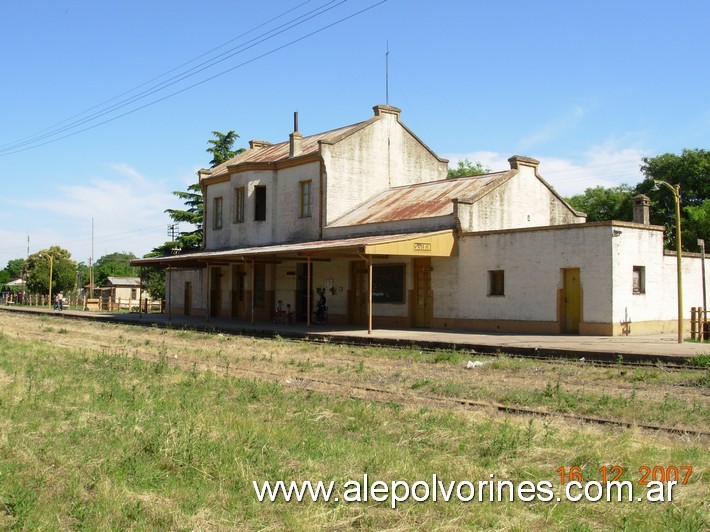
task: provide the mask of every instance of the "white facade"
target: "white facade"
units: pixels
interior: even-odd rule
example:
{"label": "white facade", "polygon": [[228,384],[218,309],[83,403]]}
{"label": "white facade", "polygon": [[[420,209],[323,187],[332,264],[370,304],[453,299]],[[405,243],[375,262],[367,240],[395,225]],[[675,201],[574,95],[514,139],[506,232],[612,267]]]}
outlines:
{"label": "white facade", "polygon": [[[537,160],[518,156],[509,158],[510,169],[481,176],[447,179],[447,161],[438,157],[400,121],[398,108],[376,105],[374,117],[354,125],[306,137],[293,131],[288,142],[273,144],[252,140],[251,149],[218,167],[199,172],[205,199],[205,248],[204,252],[136,261],[169,267],[169,312],[256,321],[270,320],[279,301],[293,310],[298,320],[308,321],[318,292],[325,289],[330,322],[363,326],[427,327],[484,331],[560,334],[624,335],[676,331],[676,258],[663,253],[663,228],[638,223],[608,222],[586,224],[584,214],[575,211],[540,177]],[[700,259],[689,255],[683,261],[686,321],[692,306],[700,306]]]}

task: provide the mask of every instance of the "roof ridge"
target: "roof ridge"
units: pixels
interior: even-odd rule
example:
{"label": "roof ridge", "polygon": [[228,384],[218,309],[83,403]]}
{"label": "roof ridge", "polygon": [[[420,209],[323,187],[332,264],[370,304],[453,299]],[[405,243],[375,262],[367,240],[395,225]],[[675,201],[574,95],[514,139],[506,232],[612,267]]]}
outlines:
{"label": "roof ridge", "polygon": [[450,183],[460,180],[474,179],[478,179],[495,176],[499,174],[505,174],[512,171],[510,170],[504,170],[504,171],[485,173],[487,174],[480,174],[473,176],[460,176],[453,178],[447,178],[425,182],[400,185],[386,189],[386,191],[397,189],[406,188],[435,185],[437,184]]}

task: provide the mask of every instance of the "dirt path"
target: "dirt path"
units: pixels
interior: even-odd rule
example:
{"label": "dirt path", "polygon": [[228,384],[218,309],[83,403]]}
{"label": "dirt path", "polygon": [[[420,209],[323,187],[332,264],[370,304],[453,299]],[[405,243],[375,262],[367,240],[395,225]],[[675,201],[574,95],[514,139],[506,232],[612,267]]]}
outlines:
{"label": "dirt path", "polygon": [[582,363],[531,361],[507,358],[485,358],[483,367],[465,369],[466,360],[451,362],[446,352],[438,355],[378,348],[362,348],[284,340],[277,340],[82,321],[50,316],[37,316],[0,313],[0,331],[14,339],[35,340],[73,349],[153,360],[163,359],[189,370],[223,372],[234,376],[272,381],[287,386],[371,400],[441,408],[478,408],[491,411],[505,411],[505,407],[583,416],[591,419],[597,417],[622,423],[684,428],[710,432],[710,388],[707,371],[668,371],[661,368],[604,368]]}

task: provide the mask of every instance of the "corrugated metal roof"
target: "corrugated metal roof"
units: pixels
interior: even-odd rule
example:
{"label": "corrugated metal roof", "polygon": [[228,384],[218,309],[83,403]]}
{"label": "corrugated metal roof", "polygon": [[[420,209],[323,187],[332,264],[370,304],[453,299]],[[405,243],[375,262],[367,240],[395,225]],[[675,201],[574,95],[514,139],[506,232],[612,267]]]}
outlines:
{"label": "corrugated metal roof", "polygon": [[[290,152],[290,142],[286,141],[278,144],[248,150],[225,162],[211,169],[201,172],[207,176],[217,176],[228,172],[228,167],[245,163],[273,163],[288,159]],[[375,119],[370,120],[302,138],[302,147],[301,156],[307,155],[318,152],[320,141],[329,142],[334,142],[373,121]]]}
{"label": "corrugated metal roof", "polygon": [[125,277],[109,276],[106,281],[113,285],[128,286],[136,286],[136,287],[140,285],[140,277]]}
{"label": "corrugated metal roof", "polygon": [[379,194],[332,223],[328,227],[355,226],[365,224],[445,216],[453,214],[453,198],[475,201],[515,175],[516,171],[508,171],[469,177],[457,178],[391,188]]}
{"label": "corrugated metal roof", "polygon": [[451,233],[451,230],[430,232],[404,233],[389,235],[380,235],[341,239],[305,242],[233,249],[216,251],[208,251],[182,254],[163,257],[154,257],[132,260],[131,265],[144,265],[159,264],[168,265],[173,262],[178,267],[180,262],[186,262],[228,259],[234,260],[256,258],[260,256],[283,256],[309,253],[314,256],[323,255],[327,256],[327,252],[334,252],[346,250],[352,253],[364,252],[365,246],[374,244],[387,243],[433,236],[438,234]]}

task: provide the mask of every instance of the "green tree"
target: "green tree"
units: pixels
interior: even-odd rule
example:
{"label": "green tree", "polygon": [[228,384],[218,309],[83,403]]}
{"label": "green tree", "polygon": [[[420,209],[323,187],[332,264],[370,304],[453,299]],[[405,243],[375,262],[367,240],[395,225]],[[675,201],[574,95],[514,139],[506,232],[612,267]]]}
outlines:
{"label": "green tree", "polygon": [[[175,223],[186,223],[191,225],[195,228],[190,231],[181,231],[176,242],[172,243],[168,249],[178,248],[183,251],[193,251],[201,248],[203,239],[203,224],[204,206],[202,190],[198,182],[189,186],[187,191],[174,191],[173,194],[182,199],[185,204],[186,209],[166,209],[165,211]],[[167,243],[159,248],[165,247]]]}
{"label": "green tree", "polygon": [[212,155],[212,160],[209,162],[212,168],[230,159],[244,151],[243,147],[234,151],[232,148],[239,135],[230,130],[229,132],[225,133],[217,131],[212,131],[212,133],[216,138],[208,140],[208,143],[213,145],[205,150]]}
{"label": "green tree", "polygon": [[[187,187],[187,191],[174,191],[173,194],[184,201],[185,209],[169,209],[165,210],[173,222],[189,224],[194,228],[190,231],[181,231],[175,242],[170,241],[156,247],[144,257],[168,256],[175,250],[182,252],[201,250],[203,243],[204,199],[201,187],[198,182]],[[210,164],[212,168],[224,162],[245,151],[245,148],[233,149],[234,142],[240,136],[233,131],[222,133],[218,131],[211,132],[215,138],[207,141],[211,146],[205,151],[213,155]],[[154,299],[164,298],[165,290],[165,275],[162,268],[143,268],[143,282],[149,292]]]}
{"label": "green tree", "polygon": [[9,274],[10,279],[14,279],[19,278],[22,276],[26,261],[23,259],[13,259],[9,260],[4,270]]}
{"label": "green tree", "polygon": [[645,194],[651,198],[651,223],[666,226],[665,238],[667,247],[675,250],[675,196],[664,186],[657,187],[653,180],[663,180],[672,185],[680,184],[680,192],[682,243],[683,250],[698,251],[697,238],[705,239],[709,236],[703,222],[704,202],[710,198],[710,151],[699,149],[694,150],[684,149],[680,155],[669,153],[649,158],[644,158],[641,170],[647,178],[636,186],[636,192]]}
{"label": "green tree", "polygon": [[137,258],[132,252],[116,252],[103,256],[96,261],[94,268],[95,285],[99,286],[103,285],[107,278],[111,276],[124,277],[138,277],[138,268],[130,265],[131,260]]}
{"label": "green tree", "polygon": [[[84,262],[79,262],[77,265],[77,278],[78,288],[87,287],[90,282],[90,277],[89,266]],[[97,282],[94,282],[95,287]]]}
{"label": "green tree", "polygon": [[69,292],[75,288],[76,283],[77,263],[71,259],[70,252],[56,245],[49,248],[30,255],[27,260],[27,290],[32,293],[47,294],[49,289],[50,255],[52,258],[52,293]]}
{"label": "green tree", "polygon": [[567,198],[567,202],[574,208],[587,214],[587,221],[591,222],[611,220],[630,221],[633,219],[632,199],[634,195],[634,188],[625,184],[619,186],[607,188],[602,186],[591,187],[586,189],[583,194],[578,194],[571,197]]}
{"label": "green tree", "polygon": [[[698,237],[706,241],[706,245],[710,248],[710,199],[706,199],[701,205],[685,207],[685,212],[690,222],[693,226],[697,233]],[[688,242],[691,244],[697,244],[697,238],[695,242]]]}
{"label": "green tree", "polygon": [[[178,248],[183,252],[201,249],[203,240],[203,227],[204,205],[202,190],[199,182],[188,186],[187,191],[174,191],[173,194],[183,200],[185,204],[186,209],[169,209],[165,211],[175,223],[188,223],[194,228],[190,231],[184,231],[180,232],[176,243],[172,243],[168,249],[168,254],[173,248]],[[214,167],[245,151],[244,148],[233,150],[233,144],[239,136],[233,130],[225,134],[218,131],[211,132],[217,138],[211,139],[207,142],[212,145],[206,151],[212,154],[211,167]],[[152,251],[161,251],[167,243]]]}
{"label": "green tree", "polygon": [[8,272],[4,269],[0,271],[0,285],[7,284],[10,280],[10,276]]}
{"label": "green tree", "polygon": [[449,168],[447,178],[453,178],[467,176],[473,176],[486,174],[492,171],[488,168],[484,167],[481,162],[471,162],[468,158],[458,161],[456,168]]}

